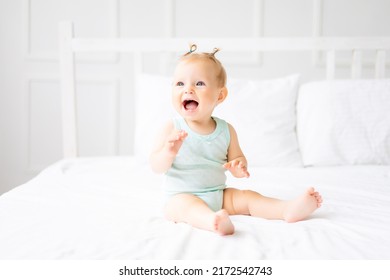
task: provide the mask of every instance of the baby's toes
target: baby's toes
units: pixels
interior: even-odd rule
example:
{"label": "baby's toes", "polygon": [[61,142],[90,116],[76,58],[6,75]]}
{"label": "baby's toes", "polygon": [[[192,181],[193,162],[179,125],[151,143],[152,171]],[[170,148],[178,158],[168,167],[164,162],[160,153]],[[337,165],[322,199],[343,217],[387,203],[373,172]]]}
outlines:
{"label": "baby's toes", "polygon": [[321,196],[318,196],[317,199],[317,203],[319,207],[321,205],[323,201]]}

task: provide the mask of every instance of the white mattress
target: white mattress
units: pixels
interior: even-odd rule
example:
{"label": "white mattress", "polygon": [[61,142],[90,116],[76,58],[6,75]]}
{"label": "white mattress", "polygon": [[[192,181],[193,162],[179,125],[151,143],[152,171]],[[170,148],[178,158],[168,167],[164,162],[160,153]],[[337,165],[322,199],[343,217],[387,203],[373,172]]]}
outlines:
{"label": "white mattress", "polygon": [[291,198],[301,193],[309,186],[314,186],[323,194],[324,204],[310,219],[293,224],[244,216],[232,216],[237,232],[232,236],[219,236],[213,233],[193,228],[185,224],[175,224],[165,220],[161,213],[161,200],[160,184],[163,177],[152,173],[147,166],[139,165],[132,157],[86,158],[61,161],[49,167],[33,180],[0,196],[0,259],[274,259],[390,259],[390,166],[352,166],[321,168],[250,168],[251,179],[236,179],[229,177],[229,184],[235,187],[255,189],[265,195],[287,198]]}

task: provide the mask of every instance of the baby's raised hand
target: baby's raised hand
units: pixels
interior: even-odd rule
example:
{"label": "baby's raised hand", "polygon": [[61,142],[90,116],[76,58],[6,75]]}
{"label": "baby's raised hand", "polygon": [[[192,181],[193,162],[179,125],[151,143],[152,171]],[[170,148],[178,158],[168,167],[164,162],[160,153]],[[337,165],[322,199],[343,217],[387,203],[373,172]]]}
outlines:
{"label": "baby's raised hand", "polygon": [[238,178],[242,178],[244,177],[248,178],[250,175],[248,171],[247,170],[247,166],[239,159],[235,159],[231,161],[224,164],[223,167],[229,170],[232,174],[234,176]]}
{"label": "baby's raised hand", "polygon": [[188,133],[183,130],[177,130],[172,133],[172,134],[168,136],[167,141],[168,151],[174,155],[176,155],[181,147],[182,144],[184,140],[188,135]]}

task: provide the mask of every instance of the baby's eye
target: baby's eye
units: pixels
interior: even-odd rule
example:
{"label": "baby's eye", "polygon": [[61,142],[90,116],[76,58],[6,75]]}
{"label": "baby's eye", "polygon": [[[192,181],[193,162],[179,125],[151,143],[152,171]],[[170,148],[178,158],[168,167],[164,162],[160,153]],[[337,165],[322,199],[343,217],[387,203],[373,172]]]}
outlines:
{"label": "baby's eye", "polygon": [[176,86],[183,86],[184,84],[184,83],[180,81],[176,83]]}
{"label": "baby's eye", "polygon": [[205,86],[205,83],[202,81],[198,81],[196,84],[196,86]]}

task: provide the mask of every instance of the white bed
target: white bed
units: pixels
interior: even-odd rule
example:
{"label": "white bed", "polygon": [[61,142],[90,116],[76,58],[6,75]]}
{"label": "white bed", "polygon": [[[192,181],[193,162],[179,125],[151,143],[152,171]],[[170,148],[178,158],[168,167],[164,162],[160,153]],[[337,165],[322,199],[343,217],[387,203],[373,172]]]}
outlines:
{"label": "white bed", "polygon": [[[308,38],[240,39],[196,39],[199,45],[219,45],[226,50],[255,51],[323,50],[327,52],[327,81],[299,84],[299,74],[266,81],[230,80],[229,85],[231,95],[215,114],[232,122],[239,134],[241,142],[249,160],[251,177],[247,179],[236,179],[228,174],[228,185],[240,188],[251,188],[263,194],[283,198],[291,198],[302,192],[309,186],[314,186],[323,194],[324,204],[310,219],[293,224],[243,216],[232,216],[237,231],[234,235],[223,237],[182,224],[173,224],[162,217],[161,176],[152,173],[145,161],[151,136],[145,128],[153,120],[170,115],[169,106],[156,106],[146,113],[142,106],[148,101],[142,92],[169,87],[168,78],[151,75],[137,75],[137,105],[135,135],[136,155],[112,157],[77,157],[77,142],[74,99],[74,53],[88,51],[124,51],[133,53],[164,51],[180,52],[187,43],[187,39],[95,40],[72,39],[72,24],[64,23],[61,32],[62,49],[61,56],[63,91],[64,141],[64,159],[43,170],[36,178],[0,196],[0,259],[222,259],[322,259],[358,259],[367,260],[390,259],[390,98],[390,80],[385,78],[386,50],[390,49],[390,38],[343,38],[313,39]],[[358,75],[361,71],[361,50],[377,50],[376,73],[378,79],[360,80],[332,80],[335,73],[334,56],[336,50],[354,50],[352,73]],[[167,95],[160,94],[155,103],[169,102],[169,89]],[[234,97],[234,91],[242,94],[240,98]]]}
{"label": "white bed", "polygon": [[159,187],[160,178],[154,175],[146,168],[139,169],[133,158],[119,157],[115,158],[64,160],[48,168],[33,180],[2,196],[0,205],[1,237],[0,259],[285,259],[389,259],[390,201],[388,190],[390,183],[390,168],[382,166],[369,166],[313,168],[286,168],[282,172],[277,168],[251,168],[252,178],[240,186],[249,186],[265,194],[289,198],[310,185],[316,185],[322,192],[325,202],[323,207],[308,220],[293,224],[235,215],[232,219],[236,227],[236,233],[232,236],[223,237],[182,224],[173,224],[163,218],[159,209],[160,204]]}

